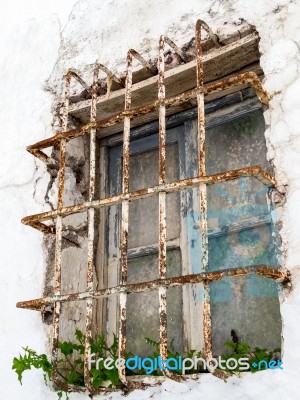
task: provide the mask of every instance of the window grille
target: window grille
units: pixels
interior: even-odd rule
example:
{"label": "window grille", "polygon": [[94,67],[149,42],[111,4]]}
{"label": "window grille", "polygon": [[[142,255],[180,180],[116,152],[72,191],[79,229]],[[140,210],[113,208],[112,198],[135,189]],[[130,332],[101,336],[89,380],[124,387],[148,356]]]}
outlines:
{"label": "window grille", "polygon": [[[55,285],[53,295],[33,300],[16,303],[18,307],[41,311],[48,306],[54,306],[52,346],[53,380],[63,389],[76,391],[88,390],[91,394],[109,390],[106,388],[93,389],[88,363],[88,357],[91,352],[93,299],[108,297],[114,294],[119,294],[119,357],[124,357],[126,348],[126,302],[128,293],[138,293],[157,289],[159,295],[160,355],[163,361],[167,359],[167,318],[166,295],[167,288],[181,286],[190,283],[203,283],[205,290],[205,298],[203,312],[204,354],[206,358],[212,357],[209,283],[231,276],[239,277],[254,273],[284,284],[289,281],[289,273],[283,269],[259,265],[244,267],[238,267],[212,272],[207,272],[208,258],[207,231],[207,186],[244,177],[254,177],[268,187],[275,187],[276,183],[273,177],[259,166],[253,166],[234,170],[230,170],[212,175],[206,175],[205,164],[205,128],[204,97],[209,94],[244,85],[252,87],[262,104],[268,106],[269,97],[255,72],[245,72],[212,84],[204,85],[201,37],[201,32],[203,28],[218,47],[218,38],[203,21],[197,20],[195,31],[196,87],[181,94],[169,98],[165,95],[164,72],[164,51],[166,42],[185,61],[186,55],[173,41],[164,36],[160,37],[157,69],[158,73],[158,95],[156,101],[131,109],[132,67],[133,57],[137,59],[144,67],[156,73],[151,65],[135,50],[128,50],[125,86],[125,110],[104,120],[97,120],[96,116],[98,77],[100,71],[105,72],[109,78],[120,83],[121,79],[100,63],[95,66],[93,81],[91,88],[80,77],[75,71],[70,70],[66,76],[61,132],[50,138],[29,146],[28,151],[48,165],[56,162],[42,150],[58,143],[60,149],[58,191],[58,201],[56,210],[25,217],[22,222],[45,233],[55,234],[55,268],[54,275]],[[200,192],[200,211],[202,250],[201,255],[202,273],[166,278],[166,194],[198,187]],[[144,198],[150,196],[159,196],[159,279],[147,282],[127,284],[128,222],[129,202]],[[166,181],[166,108],[185,103],[196,98],[197,106],[199,165],[199,176],[170,183]],[[64,385],[59,381],[57,371],[59,324],[62,302],[86,301],[86,335],[84,363],[85,388]],[[159,184],[145,189],[129,192],[129,152],[131,119],[139,115],[153,112],[158,109],[159,127]],[[117,204],[121,204],[121,224],[119,282],[118,286],[97,290],[93,290],[95,231],[94,233],[95,209]],[[63,217],[86,211],[88,215],[88,250],[86,288],[85,292],[66,294],[61,294],[61,265]],[[124,123],[123,138],[122,193],[101,199],[95,198],[96,132],[97,128],[107,127],[120,122]],[[90,139],[89,180],[88,201],[78,205],[64,206],[63,199],[66,158],[66,145],[69,140],[88,134]],[[70,86],[72,78],[76,80],[91,94],[90,122],[76,129],[68,130]],[[130,388],[138,387],[144,383],[134,382],[126,377],[125,369],[119,371],[120,380]],[[163,374],[175,380],[180,381],[186,378],[166,369]],[[56,219],[55,227],[44,222]]]}

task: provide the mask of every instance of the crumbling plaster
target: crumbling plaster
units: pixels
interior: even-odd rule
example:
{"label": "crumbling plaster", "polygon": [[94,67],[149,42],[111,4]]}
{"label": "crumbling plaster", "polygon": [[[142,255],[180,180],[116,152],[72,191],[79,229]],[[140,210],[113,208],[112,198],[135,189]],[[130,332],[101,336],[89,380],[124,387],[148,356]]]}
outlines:
{"label": "crumbling plaster", "polygon": [[[4,310],[0,335],[5,351],[0,364],[1,399],[55,399],[56,395],[44,386],[41,375],[25,376],[23,388],[19,387],[15,376],[9,371],[12,358],[24,344],[46,352],[46,336],[37,313],[14,309],[14,303],[19,300],[40,297],[43,289],[43,256],[40,234],[20,224],[21,217],[53,207],[56,192],[55,185],[49,185],[50,175],[41,164],[25,153],[25,145],[50,136],[59,129],[58,104],[61,100],[63,76],[68,68],[77,68],[90,83],[92,64],[97,60],[120,74],[124,74],[126,51],[133,47],[152,61],[156,56],[159,34],[166,34],[182,46],[193,36],[194,23],[198,17],[204,20],[223,38],[242,29],[246,23],[254,25],[260,36],[261,65],[265,74],[264,84],[272,97],[269,110],[265,111],[268,158],[273,162],[280,190],[286,193],[286,202],[275,211],[282,227],[280,232],[283,240],[283,266],[292,271],[293,291],[281,294],[281,310],[283,322],[283,371],[268,371],[257,374],[245,374],[242,379],[230,378],[227,383],[209,375],[203,375],[198,382],[190,381],[184,384],[167,381],[161,386],[131,393],[128,399],[211,399],[297,399],[300,387],[297,371],[300,358],[300,340],[297,334],[300,324],[300,215],[299,211],[300,197],[300,81],[299,77],[300,1],[282,0],[267,0],[263,2],[248,0],[190,0],[186,1],[170,0],[148,2],[129,0],[85,0],[61,2],[56,1],[50,6],[30,0],[25,12],[14,20],[13,27],[7,26],[1,39],[3,60],[0,74],[2,93],[1,100],[2,152],[2,165],[0,177],[1,215],[2,228],[1,243],[4,277],[0,284],[2,304],[8,304]],[[81,201],[82,187],[77,185],[74,170],[67,169],[67,202]],[[82,160],[82,144],[79,139],[73,147],[75,164]],[[16,0],[8,6],[8,21],[13,15],[13,4],[18,5]],[[121,399],[122,395],[118,393],[102,397],[108,399]],[[85,399],[86,395],[72,394],[70,399]],[[32,192],[35,202],[29,200]]]}

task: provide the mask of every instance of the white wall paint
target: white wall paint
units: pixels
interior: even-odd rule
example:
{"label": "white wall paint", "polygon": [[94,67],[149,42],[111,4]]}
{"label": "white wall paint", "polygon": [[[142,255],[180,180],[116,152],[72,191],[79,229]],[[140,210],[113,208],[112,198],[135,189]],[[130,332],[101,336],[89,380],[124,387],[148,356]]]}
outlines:
{"label": "white wall paint", "polygon": [[[284,371],[268,371],[257,374],[246,374],[242,379],[232,378],[226,383],[206,374],[199,381],[180,384],[169,381],[159,387],[131,393],[127,399],[183,399],[266,400],[296,400],[300,391],[300,383],[297,372],[300,359],[300,251],[300,122],[299,77],[300,1],[280,0],[253,1],[249,0],[186,0],[141,1],[131,0],[92,0],[39,2],[35,0],[28,0],[26,4],[16,0],[4,2],[4,15],[0,38],[1,50],[0,86],[1,90],[1,158],[0,187],[1,255],[3,277],[0,283],[1,311],[0,344],[0,398],[7,400],[28,399],[32,400],[55,399],[56,395],[44,387],[41,375],[25,375],[24,384],[21,388],[11,370],[11,361],[22,345],[28,345],[40,351],[45,349],[45,336],[39,316],[35,312],[16,310],[15,303],[19,300],[41,296],[43,279],[43,257],[40,234],[20,224],[21,217],[42,210],[48,177],[40,163],[35,164],[31,156],[25,152],[25,146],[52,134],[51,95],[43,90],[46,79],[50,89],[60,93],[62,76],[70,66],[78,69],[91,81],[89,64],[100,61],[119,73],[125,70],[126,51],[132,47],[151,58],[156,56],[157,41],[160,34],[167,34],[179,44],[187,42],[193,35],[194,23],[198,17],[204,20],[219,34],[237,31],[242,18],[255,26],[261,36],[260,49],[262,53],[261,64],[265,74],[265,85],[272,97],[270,108],[266,113],[268,156],[276,165],[276,177],[281,185],[288,185],[287,202],[282,211],[283,235],[286,254],[284,266],[292,270],[294,290],[282,296]],[[83,395],[72,395],[71,399],[88,399]],[[121,399],[120,393],[103,398]]]}
{"label": "white wall paint", "polygon": [[[41,211],[41,206],[33,200],[34,182],[38,177],[34,160],[26,151],[26,145],[41,138],[50,136],[52,117],[51,112],[52,96],[43,90],[43,85],[50,74],[57,59],[61,39],[60,35],[61,23],[65,24],[74,1],[66,1],[63,6],[60,1],[55,0],[41,8],[41,1],[2,1],[2,16],[0,41],[1,55],[0,63],[1,111],[0,115],[1,133],[0,155],[1,159],[0,182],[0,230],[1,267],[0,296],[1,307],[0,314],[0,396],[1,400],[29,399],[34,400],[57,398],[56,394],[51,394],[42,381],[41,375],[30,374],[24,381],[23,386],[19,385],[15,374],[11,369],[13,357],[18,354],[22,346],[27,345],[40,351],[45,351],[45,338],[40,316],[36,313],[22,311],[14,306],[18,300],[41,296],[43,287],[43,258],[41,237],[39,233],[20,224],[20,220],[24,215]],[[60,12],[61,22],[58,18],[56,12]]]}

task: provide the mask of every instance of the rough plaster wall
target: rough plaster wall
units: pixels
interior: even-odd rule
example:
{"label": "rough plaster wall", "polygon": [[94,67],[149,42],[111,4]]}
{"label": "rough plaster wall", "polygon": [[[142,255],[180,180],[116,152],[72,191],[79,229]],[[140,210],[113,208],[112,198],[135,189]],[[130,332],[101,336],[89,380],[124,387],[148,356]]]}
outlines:
{"label": "rough plaster wall", "polygon": [[[290,0],[267,0],[263,2],[250,0],[202,0],[191,0],[183,2],[179,0],[149,1],[121,0],[79,0],[73,7],[68,24],[63,31],[58,55],[59,39],[59,27],[56,17],[50,16],[41,19],[34,8],[29,7],[28,16],[34,18],[13,35],[8,31],[9,42],[13,38],[18,46],[6,47],[7,58],[1,73],[6,103],[2,107],[7,135],[1,174],[1,203],[8,209],[1,215],[2,227],[10,226],[9,234],[1,235],[5,276],[1,284],[1,295],[9,306],[4,312],[6,323],[0,329],[2,340],[9,347],[5,359],[1,358],[0,372],[4,370],[8,380],[0,389],[4,391],[5,399],[31,398],[41,399],[56,398],[43,385],[41,377],[26,377],[22,391],[8,370],[12,356],[22,345],[29,344],[38,350],[42,349],[45,338],[38,316],[34,312],[14,310],[15,300],[37,297],[42,291],[42,256],[40,248],[40,234],[20,225],[19,220],[21,216],[41,210],[50,176],[38,165],[37,173],[31,158],[25,155],[24,146],[51,134],[50,98],[42,90],[42,85],[51,73],[46,87],[54,94],[60,95],[62,78],[68,67],[76,68],[84,74],[87,80],[91,80],[89,65],[98,60],[119,73],[124,73],[126,52],[130,48],[134,48],[153,60],[156,56],[157,41],[160,34],[167,34],[179,44],[185,44],[193,35],[194,23],[198,16],[204,20],[220,35],[235,32],[242,27],[245,21],[255,26],[260,35],[261,65],[265,74],[265,85],[272,97],[270,108],[266,113],[268,157],[276,166],[276,176],[281,186],[287,188],[287,202],[277,212],[281,220],[285,254],[284,265],[293,272],[293,291],[288,295],[283,292],[282,299],[284,371],[268,371],[257,374],[246,374],[242,379],[232,378],[226,383],[206,374],[200,378],[200,382],[176,383],[169,381],[159,387],[131,393],[127,399],[198,399],[206,397],[211,400],[222,398],[226,400],[251,399],[297,399],[300,387],[297,371],[297,366],[300,360],[300,340],[297,334],[300,324],[299,304],[300,300],[300,254],[299,250],[300,234],[300,146],[299,55],[300,29],[300,4]],[[21,91],[19,100],[9,95],[11,87]],[[69,192],[71,198],[79,195],[76,187],[71,185]],[[17,72],[23,56],[27,62],[27,67]],[[122,399],[120,393],[103,397],[109,399]],[[84,399],[88,396],[73,394],[71,399]],[[14,62],[12,72],[8,67],[7,60]],[[29,197],[32,191],[39,208]],[[75,181],[70,170],[70,184]],[[13,157],[17,157],[17,165],[13,165]],[[35,395],[25,396],[34,389]],[[22,127],[17,129],[17,122],[22,122]],[[17,287],[16,291],[11,290],[13,284]],[[31,92],[30,102],[26,92]],[[6,271],[15,272],[12,277]],[[37,61],[30,58],[38,55]],[[65,10],[74,2],[70,1]]]}
{"label": "rough plaster wall", "polygon": [[[43,206],[48,177],[41,168],[37,171],[34,159],[25,151],[27,144],[52,135],[52,116],[49,112],[53,99],[51,95],[43,90],[44,83],[51,73],[58,56],[61,26],[67,22],[67,18],[74,1],[65,1],[64,5],[55,0],[41,6],[39,0],[31,0],[26,2],[18,1],[1,1],[2,18],[1,23],[0,46],[1,50],[0,67],[1,108],[0,117],[1,128],[0,215],[1,232],[0,237],[1,261],[0,300],[1,304],[0,317],[0,400],[31,399],[29,400],[56,399],[56,395],[49,392],[42,381],[40,374],[31,374],[25,380],[23,386],[18,383],[15,373],[11,370],[12,360],[19,352],[22,346],[28,345],[40,352],[46,351],[46,342],[40,315],[15,308],[16,301],[42,296],[44,274],[43,265],[42,238],[39,233],[22,225],[20,221],[24,215],[41,211]],[[54,14],[60,11],[60,19]]]}

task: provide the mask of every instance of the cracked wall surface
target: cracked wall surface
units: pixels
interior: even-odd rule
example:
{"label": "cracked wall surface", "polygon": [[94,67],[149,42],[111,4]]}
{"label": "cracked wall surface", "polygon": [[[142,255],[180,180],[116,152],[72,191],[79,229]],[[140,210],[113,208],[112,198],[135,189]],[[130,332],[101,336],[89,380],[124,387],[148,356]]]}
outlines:
{"label": "cracked wall surface", "polygon": [[[134,48],[148,59],[157,58],[157,42],[160,34],[166,34],[181,46],[189,41],[193,35],[195,19],[202,18],[222,38],[238,33],[250,25],[254,25],[260,36],[261,66],[265,74],[264,85],[272,97],[269,108],[264,114],[267,128],[265,134],[268,152],[267,156],[274,166],[279,189],[276,212],[282,240],[283,265],[292,272],[293,291],[281,294],[281,312],[283,323],[283,371],[270,370],[257,374],[246,374],[240,379],[233,377],[226,383],[208,374],[203,374],[198,382],[190,381],[183,384],[167,381],[161,386],[131,393],[128,399],[216,399],[234,400],[243,399],[297,399],[300,388],[297,372],[300,359],[300,340],[297,334],[300,326],[300,209],[300,81],[299,76],[300,2],[290,0],[267,0],[263,2],[248,0],[191,0],[187,1],[171,0],[152,2],[128,0],[85,0],[61,2],[55,1],[46,5],[30,0],[26,9],[15,16],[14,9],[20,5],[15,0],[6,4],[6,20],[15,22],[4,24],[1,38],[2,56],[0,74],[2,93],[1,100],[1,121],[2,133],[0,186],[1,206],[1,245],[4,276],[0,284],[1,299],[3,304],[0,337],[5,349],[0,366],[0,395],[6,399],[55,399],[57,395],[45,387],[40,374],[30,374],[25,377],[23,387],[19,386],[16,377],[10,370],[11,360],[25,344],[39,351],[46,351],[47,336],[38,313],[15,309],[16,301],[38,297],[51,289],[51,272],[45,266],[53,264],[52,239],[45,239],[43,248],[41,234],[21,225],[20,220],[23,216],[55,208],[57,173],[55,168],[48,171],[25,152],[26,145],[50,136],[59,130],[60,109],[63,76],[69,68],[76,68],[89,83],[93,63],[99,61],[120,74],[124,74],[126,53],[129,48]],[[84,162],[86,158],[84,139],[80,138],[72,141],[71,157],[67,160],[66,204],[81,202],[86,195]],[[85,217],[78,216],[67,221],[69,229],[64,242],[64,257],[73,259],[77,274],[83,273],[86,230]],[[75,291],[81,288],[74,282],[66,282],[66,290]],[[99,397],[113,400],[123,398],[120,393]],[[86,395],[72,394],[70,399],[86,399]],[[81,318],[80,309],[74,316],[74,326]],[[74,228],[80,228],[80,235],[74,235]],[[45,274],[47,285],[43,286]]]}
{"label": "cracked wall surface", "polygon": [[0,98],[1,106],[0,118],[1,124],[1,146],[0,199],[1,203],[0,220],[1,231],[0,240],[2,277],[0,284],[1,314],[0,335],[1,350],[0,375],[0,398],[9,400],[22,399],[40,400],[44,398],[58,398],[55,394],[50,394],[38,374],[34,374],[20,386],[11,367],[13,357],[18,355],[22,347],[28,345],[43,353],[47,347],[40,315],[33,313],[23,313],[14,306],[19,298],[38,297],[42,295],[44,278],[42,236],[20,224],[21,217],[28,213],[40,211],[44,206],[44,198],[49,179],[45,170],[27,155],[26,147],[29,143],[51,135],[53,117],[50,111],[53,100],[52,95],[44,90],[44,85],[51,73],[57,59],[60,45],[62,24],[66,23],[73,1],[66,1],[63,6],[59,1],[54,1],[40,8],[38,0],[25,3],[5,1],[1,3],[3,19],[1,25],[0,46],[1,50],[0,69],[1,94]]}

